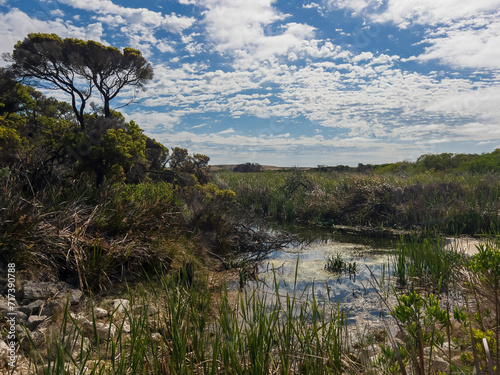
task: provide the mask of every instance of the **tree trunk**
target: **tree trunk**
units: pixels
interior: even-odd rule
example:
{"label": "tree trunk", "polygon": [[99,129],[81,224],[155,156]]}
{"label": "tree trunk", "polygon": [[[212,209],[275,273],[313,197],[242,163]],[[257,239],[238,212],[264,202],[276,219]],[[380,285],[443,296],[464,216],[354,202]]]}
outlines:
{"label": "tree trunk", "polygon": [[111,115],[109,101],[110,103],[110,99],[106,97],[104,97],[104,116],[105,118],[109,118]]}

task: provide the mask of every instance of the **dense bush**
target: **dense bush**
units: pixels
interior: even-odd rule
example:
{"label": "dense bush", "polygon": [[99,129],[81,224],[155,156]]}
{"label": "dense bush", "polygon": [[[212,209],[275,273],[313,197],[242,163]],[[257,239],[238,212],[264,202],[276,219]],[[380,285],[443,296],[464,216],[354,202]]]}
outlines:
{"label": "dense bush", "polygon": [[261,169],[261,165],[257,163],[253,163],[247,162],[248,163],[240,164],[236,165],[233,169],[234,172],[248,173],[251,172],[260,172],[262,168]]}
{"label": "dense bush", "polygon": [[127,274],[142,273],[144,269],[164,268],[169,269],[181,265],[196,252],[198,258],[203,258],[202,250],[209,249],[213,251],[231,248],[230,232],[232,228],[227,215],[234,201],[234,192],[221,190],[209,183],[208,157],[201,154],[190,155],[186,149],[178,148],[169,149],[143,134],[142,129],[133,121],[127,122],[120,113],[110,110],[108,116],[103,116],[97,112],[84,114],[86,127],[81,127],[69,105],[47,97],[33,89],[18,83],[3,71],[0,79],[0,170],[0,263],[15,262],[19,270],[25,269],[50,275],[54,278],[74,280],[82,289],[100,289]]}

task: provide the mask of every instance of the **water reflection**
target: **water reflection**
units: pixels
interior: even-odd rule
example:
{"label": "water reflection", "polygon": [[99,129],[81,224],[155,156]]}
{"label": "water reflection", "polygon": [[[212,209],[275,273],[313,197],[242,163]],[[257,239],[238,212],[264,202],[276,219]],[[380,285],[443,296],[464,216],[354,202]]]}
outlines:
{"label": "water reflection", "polygon": [[[299,238],[306,240],[302,244],[289,247],[283,250],[273,252],[259,267],[259,278],[263,283],[262,288],[269,293],[275,293],[274,278],[278,282],[280,295],[291,294],[295,291],[302,301],[310,300],[313,294],[319,304],[340,304],[340,307],[349,312],[350,323],[365,321],[375,324],[380,323],[381,314],[386,310],[381,307],[381,300],[374,287],[374,278],[380,283],[388,285],[391,274],[391,259],[395,246],[392,240],[376,239],[359,236],[350,236],[321,232],[309,233],[298,233]],[[356,262],[357,272],[355,276],[344,273],[332,273],[324,268],[328,257],[336,257],[338,253],[345,262]]]}

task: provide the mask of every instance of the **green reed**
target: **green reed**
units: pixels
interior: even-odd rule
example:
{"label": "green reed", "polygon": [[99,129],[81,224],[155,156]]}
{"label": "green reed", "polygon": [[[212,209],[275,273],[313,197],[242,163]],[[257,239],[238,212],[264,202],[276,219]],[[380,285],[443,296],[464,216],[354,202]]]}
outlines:
{"label": "green reed", "polygon": [[485,174],[426,173],[407,175],[395,173],[372,174],[335,172],[301,171],[287,170],[250,173],[218,172],[214,175],[214,182],[224,189],[230,189],[236,192],[238,203],[242,209],[283,221],[320,225],[360,225],[372,227],[394,227],[406,229],[435,230],[451,234],[488,232],[493,228],[500,228],[500,217],[496,208],[500,195],[500,176]]}
{"label": "green reed", "polygon": [[[347,316],[340,307],[322,305],[314,298],[314,288],[310,298],[297,295],[295,286],[293,294],[280,295],[279,282],[275,276],[275,293],[265,292],[261,285],[239,291],[231,291],[224,287],[217,293],[207,291],[205,282],[185,284],[170,275],[150,284],[147,291],[130,292],[131,307],[122,312],[114,309],[105,321],[109,326],[108,332],[99,336],[99,324],[104,322],[94,317],[94,303],[90,303],[87,323],[69,315],[68,306],[61,320],[56,325],[60,328],[47,337],[47,343],[35,342],[35,337],[27,335],[31,349],[24,353],[34,371],[45,375],[66,374],[167,374],[260,374],[277,372],[285,374],[304,372],[315,374],[338,374],[352,371],[345,360],[350,352],[347,330]],[[150,307],[155,306],[156,311],[151,315]],[[116,334],[112,329],[111,323],[116,326]]]}
{"label": "green reed", "polygon": [[394,273],[400,286],[404,286],[415,283],[419,285],[426,285],[430,286],[439,292],[446,290],[461,268],[464,255],[455,248],[449,249],[445,248],[442,239],[438,236],[431,237],[426,235],[413,237],[401,238],[396,248],[396,252],[394,256]]}

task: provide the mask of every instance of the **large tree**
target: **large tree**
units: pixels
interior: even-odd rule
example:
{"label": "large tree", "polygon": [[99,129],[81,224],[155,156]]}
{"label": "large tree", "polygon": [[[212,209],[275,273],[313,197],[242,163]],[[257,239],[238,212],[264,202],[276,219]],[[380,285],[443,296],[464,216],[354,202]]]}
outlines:
{"label": "large tree", "polygon": [[70,95],[73,110],[83,130],[85,129],[85,121],[84,110],[94,88],[99,92],[103,100],[105,117],[111,117],[110,101],[115,98],[123,87],[128,86],[143,88],[145,83],[153,78],[153,69],[138,50],[127,48],[122,52],[118,49],[113,47],[107,47],[94,41],[87,41],[71,38],[62,39],[55,34],[32,33],[15,45],[13,53],[6,58],[14,63],[11,67],[13,71],[19,78],[37,82],[43,86],[62,90]]}
{"label": "large tree", "polygon": [[15,45],[13,54],[6,59],[13,62],[11,67],[16,76],[31,83],[37,83],[41,86],[46,88],[59,89],[67,93],[71,96],[71,102],[73,110],[83,130],[84,128],[84,112],[87,101],[90,97],[92,92],[92,82],[80,80],[79,68],[75,66],[72,55],[67,49],[65,41],[55,34],[32,33],[26,38]]}
{"label": "large tree", "polygon": [[111,117],[110,104],[110,100],[114,99],[123,87],[130,86],[144,89],[144,84],[153,78],[153,70],[151,66],[142,55],[140,51],[132,48],[124,48],[123,53],[115,47],[108,47],[94,41],[85,42],[78,40],[68,40],[67,43],[74,43],[79,45],[83,49],[82,58],[83,68],[82,73],[90,80],[101,95],[104,103],[104,117]]}

